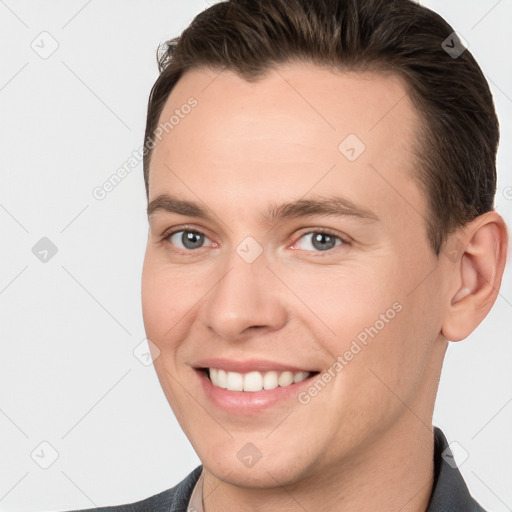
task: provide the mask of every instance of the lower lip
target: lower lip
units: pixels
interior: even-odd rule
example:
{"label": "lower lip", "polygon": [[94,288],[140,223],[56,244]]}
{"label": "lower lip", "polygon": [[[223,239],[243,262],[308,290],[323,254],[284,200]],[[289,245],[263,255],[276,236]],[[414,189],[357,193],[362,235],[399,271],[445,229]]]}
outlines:
{"label": "lower lip", "polygon": [[199,376],[203,390],[211,402],[221,409],[232,414],[250,415],[257,414],[267,409],[293,398],[298,402],[297,396],[301,389],[311,385],[311,381],[318,377],[318,373],[310,376],[302,381],[285,386],[279,386],[271,390],[264,390],[255,392],[231,391],[214,385],[203,370],[195,370]]}

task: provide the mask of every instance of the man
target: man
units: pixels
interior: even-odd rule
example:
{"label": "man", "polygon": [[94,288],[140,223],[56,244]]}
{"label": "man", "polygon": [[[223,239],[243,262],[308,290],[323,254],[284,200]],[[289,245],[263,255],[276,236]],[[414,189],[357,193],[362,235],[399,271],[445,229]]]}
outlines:
{"label": "man", "polygon": [[234,0],[214,5],[199,15],[180,37],[169,42],[159,55],[160,74],[150,95],[145,142],[145,174],[150,228],[142,279],[142,301],[145,326],[157,374],[170,406],[203,464],[176,486],[137,503],[105,509],[125,511],[386,511],[419,512],[484,510],[471,496],[454,462],[442,431],[432,426],[432,414],[447,342],[465,339],[484,319],[497,297],[506,260],[507,229],[493,206],[498,125],[489,88],[474,59],[441,16],[409,0]]}

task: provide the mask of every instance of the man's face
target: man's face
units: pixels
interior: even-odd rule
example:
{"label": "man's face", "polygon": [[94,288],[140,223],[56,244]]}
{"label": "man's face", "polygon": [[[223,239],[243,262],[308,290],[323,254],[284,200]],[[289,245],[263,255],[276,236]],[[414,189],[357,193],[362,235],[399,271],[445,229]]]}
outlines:
{"label": "man's face", "polygon": [[[399,78],[367,73],[336,73],[320,68],[295,64],[282,67],[257,83],[249,83],[230,71],[192,70],[182,77],[168,99],[160,120],[163,124],[179,111],[181,118],[153,150],[149,182],[149,203],[166,194],[198,205],[207,216],[198,216],[192,211],[155,208],[151,218],[142,282],[143,315],[146,331],[156,357],[154,363],[162,388],[179,422],[205,467],[227,482],[272,487],[320,474],[329,466],[370,458],[388,431],[405,434],[429,425],[445,343],[439,335],[445,302],[447,262],[433,255],[426,236],[426,199],[413,178],[415,159],[412,151],[418,120],[404,86]],[[320,374],[286,387],[259,391],[231,391],[214,386],[200,367],[209,366],[211,358],[223,358],[213,367],[230,370],[229,362],[265,361],[259,366],[249,364],[243,372],[271,370],[270,363]],[[319,212],[311,200],[325,207],[334,197],[342,200],[330,213]],[[300,201],[305,208],[279,209],[280,205]],[[192,96],[198,103],[193,109],[183,108]],[[236,386],[241,376],[232,374],[227,380]]]}

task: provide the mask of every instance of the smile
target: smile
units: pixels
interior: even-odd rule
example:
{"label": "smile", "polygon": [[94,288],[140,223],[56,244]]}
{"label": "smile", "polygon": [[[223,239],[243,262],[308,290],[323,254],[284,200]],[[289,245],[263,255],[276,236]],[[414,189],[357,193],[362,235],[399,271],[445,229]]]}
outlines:
{"label": "smile", "polygon": [[230,391],[251,392],[256,392],[264,390],[271,390],[280,387],[285,387],[302,381],[311,376],[314,372],[300,371],[296,372],[288,371],[269,371],[265,372],[255,371],[251,371],[247,373],[240,373],[213,368],[204,369],[213,385]]}

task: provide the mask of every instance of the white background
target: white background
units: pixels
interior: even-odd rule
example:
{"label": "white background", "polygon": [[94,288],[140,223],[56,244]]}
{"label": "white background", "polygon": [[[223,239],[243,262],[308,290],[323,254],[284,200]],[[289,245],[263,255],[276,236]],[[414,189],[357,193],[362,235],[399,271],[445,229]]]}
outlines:
{"label": "white background", "polygon": [[[16,512],[85,508],[136,501],[171,487],[201,463],[176,422],[151,366],[145,367],[132,352],[145,338],[140,306],[140,277],[147,233],[143,176],[141,163],[102,202],[93,197],[92,190],[103,183],[142,145],[148,92],[157,75],[155,52],[157,44],[180,33],[196,14],[209,6],[204,0],[167,1],[88,0],[48,1],[0,0],[0,175],[0,264],[0,510]],[[493,311],[467,340],[449,346],[433,422],[456,444],[455,455],[468,486],[483,506],[494,512],[512,511],[512,328],[512,276],[508,266],[501,292]],[[496,207],[512,227],[512,200],[505,198],[511,186],[512,78],[510,64],[512,0],[429,0],[422,3],[442,14],[464,38],[490,81],[501,123],[502,139],[499,154],[499,180]],[[57,246],[58,253],[45,264],[35,257],[31,248],[44,236]],[[32,42],[48,50],[58,42],[57,50],[44,60],[31,47]],[[31,456],[41,464],[51,462],[52,448],[59,456],[48,469],[42,469]]]}

